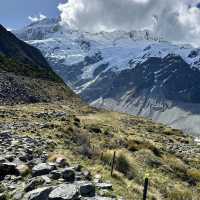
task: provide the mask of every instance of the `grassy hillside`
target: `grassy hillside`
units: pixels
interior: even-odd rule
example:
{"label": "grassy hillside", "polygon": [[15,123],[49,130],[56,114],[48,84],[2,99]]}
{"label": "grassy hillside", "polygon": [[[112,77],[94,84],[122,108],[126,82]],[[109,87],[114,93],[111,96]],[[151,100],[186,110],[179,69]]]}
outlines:
{"label": "grassy hillside", "polygon": [[79,97],[74,94],[71,89],[67,87],[59,77],[52,71],[48,69],[39,69],[27,64],[20,63],[20,62],[2,55],[0,55],[0,105],[10,104],[27,103],[45,102],[54,101],[60,101],[67,100],[71,101],[76,100],[80,102]]}
{"label": "grassy hillside", "polygon": [[38,49],[18,39],[15,35],[8,31],[0,24],[0,52],[8,57],[21,62],[21,63],[28,64],[34,66],[38,68],[50,68],[49,65],[46,60]]}
{"label": "grassy hillside", "polygon": [[[96,110],[86,106],[77,106],[76,103],[58,104],[41,104],[18,105],[13,107],[5,106],[0,107],[0,122],[12,126],[16,134],[29,136],[33,138],[39,137],[51,142],[49,143],[55,148],[49,154],[49,160],[51,161],[59,155],[64,155],[70,163],[79,163],[88,168],[92,172],[93,176],[100,175],[101,179],[111,181],[113,185],[113,191],[109,191],[106,196],[123,197],[127,200],[137,200],[142,199],[144,177],[148,174],[150,180],[150,184],[148,196],[148,200],[199,200],[200,184],[200,149],[194,142],[192,137],[184,135],[181,131],[169,128],[161,124],[156,124],[149,120],[123,114],[112,112]],[[113,176],[110,175],[110,165],[114,151],[116,151],[116,163]]]}
{"label": "grassy hillside", "polygon": [[47,68],[39,68],[30,64],[27,64],[9,57],[2,54],[0,54],[0,73],[5,72],[7,72],[12,73],[16,75],[25,76],[33,78],[37,78],[51,80],[57,82],[62,82],[62,79],[57,76],[51,69]]}

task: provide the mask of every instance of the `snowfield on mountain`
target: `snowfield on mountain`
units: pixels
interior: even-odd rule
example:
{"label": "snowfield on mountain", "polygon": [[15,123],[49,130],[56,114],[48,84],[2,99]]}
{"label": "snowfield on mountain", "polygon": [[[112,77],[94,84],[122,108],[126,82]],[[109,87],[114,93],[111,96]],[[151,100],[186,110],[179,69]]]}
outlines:
{"label": "snowfield on mountain", "polygon": [[154,35],[147,30],[126,32],[122,31],[91,33],[72,30],[68,27],[64,27],[60,24],[59,19],[44,19],[33,23],[21,30],[13,31],[19,38],[40,49],[49,62],[55,72],[62,77],[69,86],[86,101],[92,105],[98,107],[121,112],[126,112],[130,114],[144,116],[152,119],[157,122],[162,122],[174,128],[178,128],[196,135],[200,134],[200,49],[196,49],[189,45],[177,44],[173,44],[158,36]]}

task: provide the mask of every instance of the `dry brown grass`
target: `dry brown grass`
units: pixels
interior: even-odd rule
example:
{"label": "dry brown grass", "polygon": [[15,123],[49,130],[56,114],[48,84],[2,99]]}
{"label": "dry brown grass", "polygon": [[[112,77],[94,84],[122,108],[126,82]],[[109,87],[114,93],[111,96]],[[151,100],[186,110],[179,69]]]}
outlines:
{"label": "dry brown grass", "polygon": [[160,150],[154,146],[154,145],[147,141],[135,140],[131,139],[133,140],[129,140],[128,143],[128,150],[130,151],[134,151],[132,152],[137,151],[143,149],[148,149],[152,151],[156,156],[160,156],[161,154]]}
{"label": "dry brown grass", "polygon": [[188,169],[187,172],[188,177],[191,178],[196,182],[200,182],[200,170],[193,168],[192,169]]}
{"label": "dry brown grass", "polygon": [[176,173],[180,172],[186,174],[187,169],[187,165],[180,159],[172,155],[165,155],[163,158],[165,163],[172,168],[175,172]]}

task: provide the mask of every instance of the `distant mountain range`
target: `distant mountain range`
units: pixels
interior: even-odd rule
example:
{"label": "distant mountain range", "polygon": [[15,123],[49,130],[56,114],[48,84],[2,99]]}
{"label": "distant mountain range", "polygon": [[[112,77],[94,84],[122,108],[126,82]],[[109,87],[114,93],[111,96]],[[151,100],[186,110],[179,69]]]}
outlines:
{"label": "distant mountain range", "polygon": [[73,97],[73,92],[65,85],[63,81],[51,68],[48,63],[39,50],[20,40],[17,37],[0,25],[0,105],[9,104],[25,103],[46,102],[54,100],[62,100],[69,99],[69,96]]}
{"label": "distant mountain range", "polygon": [[14,32],[19,38],[40,49],[45,57],[58,75],[62,77],[67,84],[78,94],[85,100],[94,106],[152,118],[155,122],[161,122],[176,128],[195,134],[200,134],[200,49],[196,49],[188,45],[177,45],[170,43],[146,30],[142,31],[123,32],[123,31],[92,33],[82,32],[61,26],[58,19],[45,19],[41,21],[33,23],[23,29]]}

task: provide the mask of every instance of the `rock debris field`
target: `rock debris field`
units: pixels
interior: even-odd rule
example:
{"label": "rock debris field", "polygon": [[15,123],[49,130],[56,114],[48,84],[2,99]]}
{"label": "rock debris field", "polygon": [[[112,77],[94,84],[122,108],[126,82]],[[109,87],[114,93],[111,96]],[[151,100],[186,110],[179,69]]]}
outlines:
{"label": "rock debris field", "polygon": [[48,146],[49,141],[45,141],[39,138],[33,139],[27,136],[19,136],[8,130],[0,132],[0,200],[14,199],[15,200],[112,200],[113,198],[97,196],[97,190],[102,192],[105,191],[112,190],[112,184],[100,182],[98,176],[93,178],[88,170],[83,170],[81,165],[71,166],[69,165],[64,157],[58,157],[55,162],[48,162]]}

